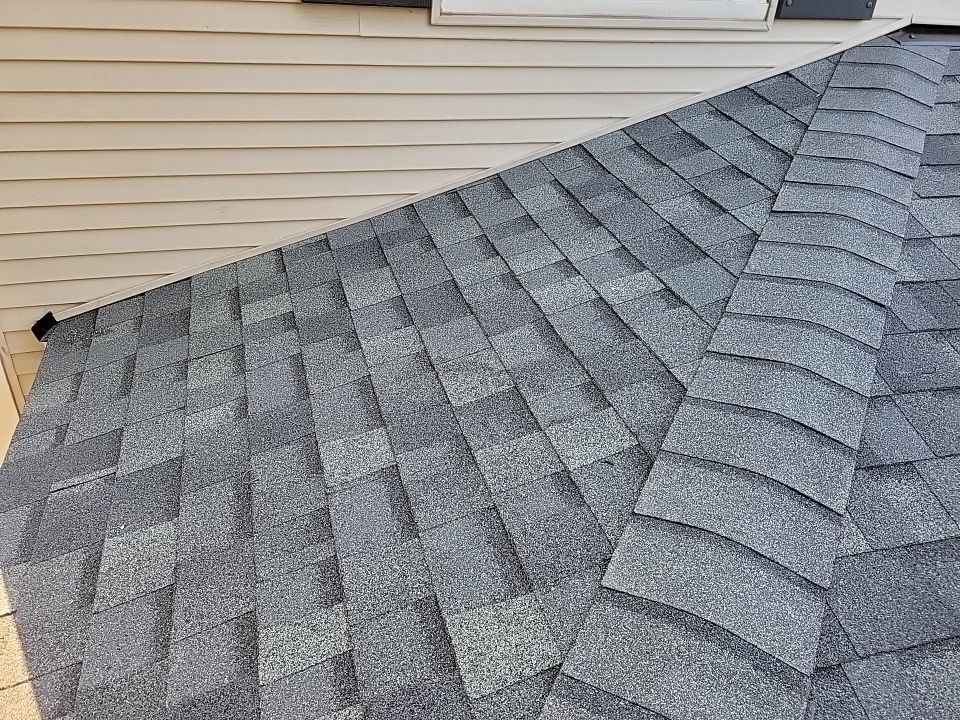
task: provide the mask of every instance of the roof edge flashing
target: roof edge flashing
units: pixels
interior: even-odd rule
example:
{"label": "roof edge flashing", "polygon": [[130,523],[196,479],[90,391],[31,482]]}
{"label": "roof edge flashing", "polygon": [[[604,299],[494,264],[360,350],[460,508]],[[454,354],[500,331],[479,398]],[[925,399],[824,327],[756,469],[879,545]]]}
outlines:
{"label": "roof edge flashing", "polygon": [[890,35],[895,40],[905,46],[935,46],[960,47],[960,26],[912,25]]}

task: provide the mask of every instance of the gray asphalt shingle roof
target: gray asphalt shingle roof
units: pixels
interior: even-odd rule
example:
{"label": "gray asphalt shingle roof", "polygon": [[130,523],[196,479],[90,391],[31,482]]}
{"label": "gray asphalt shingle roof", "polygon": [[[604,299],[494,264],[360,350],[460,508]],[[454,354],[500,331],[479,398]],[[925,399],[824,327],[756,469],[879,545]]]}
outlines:
{"label": "gray asphalt shingle roof", "polygon": [[902,46],[883,38],[828,59],[600,137],[447,193],[64,320],[51,333],[36,384],[0,475],[0,558],[11,611],[0,615],[3,636],[18,636],[25,662],[0,649],[8,699],[30,682],[45,719],[186,718],[555,720],[960,717],[960,306],[958,50]]}

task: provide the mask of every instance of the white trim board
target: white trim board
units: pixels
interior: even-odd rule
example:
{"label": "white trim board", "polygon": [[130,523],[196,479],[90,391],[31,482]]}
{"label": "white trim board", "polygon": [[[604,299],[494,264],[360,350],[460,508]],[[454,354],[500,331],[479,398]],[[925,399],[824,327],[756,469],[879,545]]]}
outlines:
{"label": "white trim board", "polygon": [[768,30],[777,0],[437,0],[431,7],[431,23],[439,25],[480,25],[610,27],[684,28]]}
{"label": "white trim board", "polygon": [[56,314],[58,320],[72,317],[215,268],[282,247],[361,221],[475,181],[489,177],[511,168],[650,118],[699,102],[840,52],[911,24],[912,16],[892,19],[844,42],[824,48],[785,64],[755,74],[749,77],[716,89],[664,105],[638,116],[623,119],[567,141],[533,152],[500,165],[439,185],[428,190],[372,209],[358,215],[262,245],[213,261],[199,265],[134,286],[82,304]]}

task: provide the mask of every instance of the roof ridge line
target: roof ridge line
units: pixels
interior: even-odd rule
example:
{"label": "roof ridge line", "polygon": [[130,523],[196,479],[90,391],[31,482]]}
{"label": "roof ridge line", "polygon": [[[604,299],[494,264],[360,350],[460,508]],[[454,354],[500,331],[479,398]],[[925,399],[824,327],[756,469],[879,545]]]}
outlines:
{"label": "roof ridge line", "polygon": [[[672,423],[661,452],[692,456],[706,462],[715,462],[731,467],[730,458],[743,458],[742,469],[777,482],[772,475],[794,474],[801,488],[805,482],[820,483],[816,486],[830,489],[838,507],[845,507],[853,477],[857,447],[851,447],[797,420],[772,410],[760,410],[736,401],[738,394],[749,394],[752,380],[748,372],[743,379],[744,386],[726,387],[723,403],[701,400],[688,393]],[[701,607],[711,617],[719,618],[723,629],[743,639],[746,631],[748,642],[778,648],[782,657],[789,657],[796,667],[813,667],[826,601],[826,590],[822,588],[809,599],[809,604],[796,606],[790,627],[778,626],[772,616],[757,618],[756,609],[736,608],[736,594],[728,595],[720,588],[715,596],[700,599]],[[832,208],[824,208],[819,196],[793,198],[790,211],[773,209],[759,233],[758,248],[767,234],[774,216],[797,213],[835,215],[871,227],[878,235],[859,239],[866,246],[885,240],[885,245],[872,254],[878,258],[890,251],[891,241],[901,248],[910,222],[909,204],[900,203],[873,191],[858,188],[863,193],[845,193],[834,202]],[[670,583],[696,583],[697,566],[672,567],[669,571],[650,566],[651,558],[670,550],[658,551],[657,544],[665,541],[649,533],[642,537],[626,533],[618,543],[605,577],[612,582],[607,587],[628,594],[653,583],[655,596],[670,597]],[[822,284],[882,310],[890,300],[897,275],[895,269],[840,246],[852,258],[861,259],[883,272],[872,281],[878,284],[872,299],[854,276],[848,287],[814,279],[788,278],[789,282],[814,288]],[[892,123],[896,127],[911,128],[925,133],[933,116],[932,106],[910,97],[926,110],[918,109],[917,127],[876,112],[867,105],[840,110],[817,107],[806,131],[830,134],[833,122],[840,123],[836,130],[849,130],[849,120],[869,113]],[[735,420],[723,414],[698,417],[696,407],[701,402],[760,413],[795,426],[796,431],[781,437],[772,448],[767,441],[767,433],[777,431],[762,427],[752,430],[754,423],[747,417]],[[850,428],[851,434],[860,437],[869,398],[863,394],[839,384],[787,359],[773,363],[774,372],[780,367],[800,370],[845,390],[838,412],[860,426]],[[843,309],[834,311],[828,306],[787,297],[781,302],[796,305],[796,315],[804,321],[847,336],[832,326],[841,327],[853,321]],[[803,715],[810,689],[800,686],[784,697],[756,699],[757,707],[749,716],[780,715]],[[778,593],[763,578],[751,576],[735,557],[717,553],[710,561],[731,564],[726,574],[730,577],[752,578],[746,582],[756,582],[755,592],[748,592],[757,603],[778,602],[789,596],[785,589]],[[881,222],[890,228],[884,229],[873,224],[870,206],[888,203],[904,210]],[[859,329],[864,340],[858,343],[870,348],[868,353],[875,356],[884,327],[873,325]],[[814,521],[803,513],[798,517],[787,519],[776,530],[788,538],[795,532],[802,538],[801,528]],[[662,501],[674,505],[684,502],[666,486],[650,484],[659,465],[655,461],[651,476],[643,492],[666,493]],[[770,300],[761,296],[754,300],[756,316],[766,319],[781,313],[776,306],[762,307]],[[743,706],[734,711],[721,700],[711,698],[715,716],[745,716]],[[763,512],[762,508],[738,508],[735,504],[716,508],[716,512],[740,513],[749,517],[752,512]],[[711,342],[726,332],[722,320],[728,314],[743,315],[728,305],[722,313]],[[915,181],[919,168],[906,174],[878,166],[876,171]],[[578,657],[577,644],[599,641],[583,631],[571,651],[571,657]],[[690,388],[703,376],[703,363],[693,373]],[[833,77],[827,85],[827,89],[839,88],[844,83]],[[753,273],[743,272],[736,285],[749,281]],[[899,150],[918,157],[923,154],[891,144]],[[828,319],[833,311],[842,321],[840,326]],[[822,247],[821,243],[804,243],[801,238],[800,247]],[[789,394],[779,401],[783,407],[790,407]],[[710,681],[694,673],[693,683]],[[648,578],[642,582],[629,580],[644,573]],[[834,557],[839,541],[839,534],[832,542]],[[801,391],[784,382],[788,393]],[[629,698],[646,706],[641,695]],[[770,474],[759,471],[766,465],[774,469]],[[912,74],[894,75],[904,81]],[[835,450],[822,443],[828,438]],[[814,157],[798,152],[796,158]],[[852,165],[849,171],[854,172],[861,165]],[[792,352],[803,353],[803,347],[797,347]],[[644,513],[639,504],[634,513]],[[660,584],[665,595],[656,589]],[[815,290],[809,298],[817,297]],[[788,453],[786,458],[777,453]],[[643,547],[652,542],[654,547]],[[936,82],[925,77],[928,83]],[[755,248],[750,257],[759,251]]]}

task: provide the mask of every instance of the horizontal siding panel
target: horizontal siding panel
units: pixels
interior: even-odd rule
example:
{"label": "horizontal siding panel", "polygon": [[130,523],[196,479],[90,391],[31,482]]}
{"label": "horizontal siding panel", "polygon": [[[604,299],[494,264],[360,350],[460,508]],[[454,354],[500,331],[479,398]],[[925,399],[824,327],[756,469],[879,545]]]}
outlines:
{"label": "horizontal siding panel", "polygon": [[[359,148],[291,148],[87,151],[0,153],[0,180],[30,180],[64,178],[116,178],[149,176],[220,175],[287,173],[324,173],[329,176],[352,175],[371,180],[378,174],[385,183],[390,178],[400,178],[416,187],[431,187],[422,182],[442,182],[421,171],[448,171],[457,169],[484,168],[548,147],[546,143],[536,144],[517,144],[406,146]],[[8,184],[0,196],[8,200],[6,193],[13,186]]]}
{"label": "horizontal siding panel", "polygon": [[14,181],[0,182],[0,195],[6,208],[49,207],[84,205],[109,205],[258,199],[301,198],[333,201],[341,197],[374,196],[398,197],[419,189],[434,187],[484,169],[480,167],[471,169],[376,172],[289,173],[258,175],[228,175],[67,179]]}
{"label": "horizontal siding panel", "polygon": [[0,306],[0,324],[6,332],[19,330],[28,331],[39,318],[49,311],[56,315],[72,307],[71,303],[58,304],[54,303],[42,303],[35,306],[22,306],[18,304],[8,307]]}
{"label": "horizontal siding panel", "polygon": [[664,42],[637,42],[577,43],[547,40],[535,41],[489,40],[479,43],[454,39],[420,38],[384,38],[283,36],[267,34],[204,33],[35,29],[0,29],[0,44],[5,58],[13,60],[61,60],[193,63],[391,66],[562,67],[612,68],[617,67],[720,67],[773,66],[824,46],[821,40],[788,44],[774,40],[745,43],[731,54],[729,43],[701,42],[693,54],[688,43]]}
{"label": "horizontal siding panel", "polygon": [[36,375],[42,355],[42,350],[33,352],[21,353],[12,353],[11,356],[15,370],[18,376],[25,376]]}
{"label": "horizontal siding panel", "polygon": [[4,336],[9,350],[11,354],[41,351],[45,346],[37,340],[31,331],[27,330],[4,331]]}
{"label": "horizontal siding panel", "polygon": [[0,27],[23,27],[95,29],[107,28],[114,29],[183,30],[207,33],[230,32],[266,32],[320,35],[359,35],[359,16],[357,7],[348,5],[328,5],[320,8],[298,3],[243,2],[235,0],[189,0],[174,3],[169,0],[97,0],[93,3],[67,0],[29,0],[29,2],[6,2],[0,17]]}
{"label": "horizontal siding panel", "polygon": [[129,277],[139,275],[146,266],[155,274],[169,274],[225,258],[248,249],[243,247],[206,248],[200,249],[150,252],[132,252],[107,255],[85,255],[80,247],[77,255],[52,258],[4,260],[0,262],[0,286],[21,283],[28,280],[32,283],[44,283],[82,279]]}
{"label": "horizontal siding panel", "polygon": [[34,384],[36,375],[21,375],[17,377],[21,387],[22,393],[26,396],[28,395],[33,384]]}
{"label": "horizontal siding panel", "polygon": [[[263,245],[306,233],[340,219],[312,219],[306,221],[252,222],[139,228],[136,233],[136,249],[145,252],[170,250]],[[91,255],[121,253],[131,249],[130,231],[126,229],[81,230],[50,232],[32,232],[4,238],[0,235],[0,260],[37,257],[56,257],[83,253]]]}
{"label": "horizontal siding panel", "polygon": [[[251,65],[173,63],[0,61],[0,92],[193,93],[217,94],[226,93],[286,95],[401,95],[405,97],[474,94],[516,94],[533,92],[539,94],[640,93],[694,93],[755,72],[759,68],[665,67],[652,72],[647,68],[607,68],[600,72],[593,68],[459,67],[379,67],[357,66]],[[391,103],[390,98],[380,97],[380,103]]]}
{"label": "horizontal siding panel", "polygon": [[76,121],[129,121],[186,120],[201,121],[234,118],[238,120],[373,120],[558,118],[562,117],[623,118],[637,115],[688,97],[690,93],[634,94],[503,94],[471,95],[285,95],[281,101],[272,94],[203,94],[109,93],[94,95],[82,93],[7,93],[0,111],[0,122],[61,122],[66,118]]}
{"label": "horizontal siding panel", "polygon": [[543,145],[556,143],[595,130],[604,124],[604,119],[580,118],[490,120],[404,121],[319,121],[279,121],[249,122],[222,119],[200,123],[184,122],[50,122],[42,124],[10,123],[0,126],[0,151],[37,151],[123,149],[169,149],[264,148],[271,151],[283,148],[344,148],[348,154],[356,147],[375,147],[374,154],[382,153],[388,163],[390,146],[416,145],[449,148],[458,144],[486,146],[514,144]]}
{"label": "horizontal siding panel", "polygon": [[209,201],[82,206],[63,206],[56,208],[0,208],[0,226],[7,236],[0,235],[0,243],[19,242],[15,234],[65,230],[110,228],[133,228],[230,222],[248,222],[256,220],[306,220],[325,217],[341,213],[347,217],[402,199],[405,195],[382,195],[329,198],[277,199],[254,199],[231,201]]}
{"label": "horizontal siding panel", "polygon": [[[82,302],[91,297],[101,297],[164,277],[162,274],[141,275],[111,278],[79,279],[46,283],[25,283],[10,285],[0,285],[0,304],[9,311],[26,310],[50,307],[65,307]],[[24,329],[14,323],[9,323],[0,316],[4,328]],[[34,315],[27,328],[44,313],[42,311]]]}

